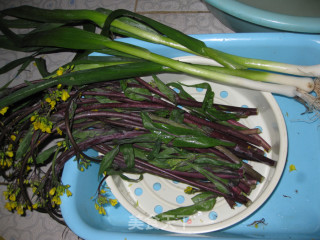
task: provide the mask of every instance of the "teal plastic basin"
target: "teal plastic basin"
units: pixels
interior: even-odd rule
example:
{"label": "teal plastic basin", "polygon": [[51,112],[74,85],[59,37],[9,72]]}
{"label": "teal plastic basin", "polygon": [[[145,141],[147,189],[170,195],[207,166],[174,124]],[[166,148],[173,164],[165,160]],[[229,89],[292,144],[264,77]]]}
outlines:
{"label": "teal plastic basin", "polygon": [[236,32],[267,32],[282,31],[304,33],[320,33],[320,0],[239,0],[205,0],[206,3],[209,10],[225,25]]}

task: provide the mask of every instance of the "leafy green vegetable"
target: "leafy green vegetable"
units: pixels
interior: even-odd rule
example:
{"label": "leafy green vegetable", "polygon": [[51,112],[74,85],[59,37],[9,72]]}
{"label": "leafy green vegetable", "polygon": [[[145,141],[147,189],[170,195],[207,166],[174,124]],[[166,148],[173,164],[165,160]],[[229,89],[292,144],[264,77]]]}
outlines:
{"label": "leafy green vegetable", "polygon": [[192,198],[194,202],[194,204],[189,206],[180,207],[175,209],[166,211],[155,216],[153,218],[159,221],[165,221],[180,220],[190,216],[200,211],[211,211],[214,206],[216,202],[216,198],[211,194],[213,193],[202,193]]}

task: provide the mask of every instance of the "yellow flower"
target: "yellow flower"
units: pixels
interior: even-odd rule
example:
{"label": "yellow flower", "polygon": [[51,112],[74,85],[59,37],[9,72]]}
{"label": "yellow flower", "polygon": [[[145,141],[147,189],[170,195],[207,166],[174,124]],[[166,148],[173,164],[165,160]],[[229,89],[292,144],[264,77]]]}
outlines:
{"label": "yellow flower", "polygon": [[187,192],[187,194],[192,192],[193,188],[189,186],[187,186],[184,191],[186,194]]}
{"label": "yellow flower", "polygon": [[12,160],[10,159],[6,159],[6,163],[8,167],[11,167],[12,165]]}
{"label": "yellow flower", "polygon": [[34,121],[33,124],[34,130],[38,130],[41,126],[41,123],[37,120],[38,121]]}
{"label": "yellow flower", "polygon": [[21,215],[25,214],[24,213],[23,206],[19,204],[16,209],[18,214]]}
{"label": "yellow flower", "polygon": [[50,103],[52,101],[50,97],[48,97],[44,100],[48,103]]}
{"label": "yellow flower", "polygon": [[62,67],[58,67],[60,68],[57,70],[57,75],[60,76],[63,74],[64,70]]}
{"label": "yellow flower", "polygon": [[9,198],[9,192],[7,191],[3,191],[3,194],[6,200]]}
{"label": "yellow flower", "polygon": [[61,200],[59,196],[54,196],[51,201],[53,207],[54,206],[56,205],[54,204],[60,205],[61,204]]}
{"label": "yellow flower", "polygon": [[62,198],[58,197],[57,198],[56,204],[59,205],[61,204],[61,199]]}
{"label": "yellow flower", "polygon": [[69,93],[65,90],[62,90],[62,94],[61,98],[64,102],[65,101],[70,97]]}
{"label": "yellow flower", "polygon": [[51,127],[47,126],[45,128],[45,132],[50,133],[51,133]]}
{"label": "yellow flower", "polygon": [[12,211],[11,205],[10,202],[6,202],[5,207],[8,211]]}
{"label": "yellow flower", "polygon": [[110,199],[109,201],[112,206],[118,205],[116,204],[118,203],[117,199]]}
{"label": "yellow flower", "polygon": [[37,209],[38,207],[38,203],[34,203],[32,206],[33,209]]}
{"label": "yellow flower", "polygon": [[[61,135],[62,135],[62,131],[58,126],[56,129],[58,134]],[[61,142],[60,141],[60,143],[61,143]],[[59,145],[58,144],[58,146],[59,146]],[[61,146],[61,145],[60,144],[60,146]]]}
{"label": "yellow flower", "polygon": [[54,195],[56,191],[56,187],[55,187],[51,188],[51,190],[49,192],[49,193],[52,197]]}
{"label": "yellow flower", "polygon": [[17,202],[10,202],[11,209],[15,209],[17,206]]}
{"label": "yellow flower", "polygon": [[9,108],[10,107],[5,107],[1,109],[0,110],[0,114],[4,115],[7,111]]}
{"label": "yellow flower", "polygon": [[295,170],[296,170],[296,169],[295,165],[291,164],[289,167],[289,172],[291,172]]}
{"label": "yellow flower", "polygon": [[16,140],[16,136],[15,135],[11,135],[10,137],[12,141],[15,141]]}
{"label": "yellow flower", "polygon": [[58,147],[62,146],[62,141],[58,142],[57,141],[57,145]]}
{"label": "yellow flower", "polygon": [[105,209],[101,206],[99,208],[99,214],[106,215],[106,213]]}
{"label": "yellow flower", "polygon": [[66,191],[67,197],[68,197],[72,196],[72,192],[71,191],[67,189]]}
{"label": "yellow flower", "polygon": [[6,151],[6,155],[10,157],[13,157],[14,156],[13,151]]}
{"label": "yellow flower", "polygon": [[95,204],[95,209],[98,210],[99,208],[99,206],[96,202]]}
{"label": "yellow flower", "polygon": [[56,104],[56,101],[54,100],[49,103],[51,107],[51,109],[55,109],[54,108]]}
{"label": "yellow flower", "polygon": [[11,194],[9,198],[10,201],[15,202],[16,201],[16,197],[15,194]]}

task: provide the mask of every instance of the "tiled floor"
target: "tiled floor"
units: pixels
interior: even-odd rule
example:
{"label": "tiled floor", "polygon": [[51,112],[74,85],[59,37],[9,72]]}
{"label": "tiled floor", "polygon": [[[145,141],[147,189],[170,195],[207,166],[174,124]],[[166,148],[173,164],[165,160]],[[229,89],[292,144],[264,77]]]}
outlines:
{"label": "tiled floor", "polygon": [[[199,0],[0,0],[0,10],[21,5],[29,5],[51,9],[55,8],[68,9],[95,9],[99,7],[107,8],[112,10],[121,8],[130,10],[147,16],[177,29],[188,34],[217,33],[231,33],[232,31],[221,24],[208,10],[203,1]],[[5,202],[3,195],[1,193],[0,200],[0,236],[7,240],[55,240],[59,239],[72,240],[78,239],[77,236],[52,220],[46,215],[35,213],[28,213],[26,217],[22,218],[15,214],[12,214],[5,210],[3,206]],[[12,60],[22,56],[21,54],[0,50],[0,67]],[[58,55],[57,57],[50,59],[51,68],[53,68],[66,58],[64,55]],[[30,69],[21,75],[21,80],[26,79],[31,79],[35,77],[34,72]],[[11,76],[7,75],[1,75],[1,80],[6,81]],[[5,188],[0,185],[0,193]]]}

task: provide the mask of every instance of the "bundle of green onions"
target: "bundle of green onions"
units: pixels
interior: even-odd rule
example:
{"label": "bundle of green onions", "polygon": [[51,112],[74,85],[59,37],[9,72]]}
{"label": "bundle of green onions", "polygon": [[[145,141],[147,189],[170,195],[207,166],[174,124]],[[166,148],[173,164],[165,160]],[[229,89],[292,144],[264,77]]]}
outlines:
{"label": "bundle of green onions", "polygon": [[[24,52],[31,55],[13,61],[2,67],[0,73],[4,73],[20,66],[18,74],[34,61],[43,78],[14,86],[14,80],[6,80],[0,91],[1,134],[0,165],[1,174],[8,183],[6,208],[11,211],[15,210],[22,215],[26,209],[36,209],[48,212],[52,217],[61,222],[59,212],[60,196],[66,192],[70,196],[69,186],[62,185],[60,178],[65,162],[75,155],[81,169],[89,165],[91,161],[100,163],[100,173],[124,175],[127,171],[140,174],[147,172],[186,183],[192,187],[192,193],[200,193],[191,207],[177,210],[192,214],[196,211],[212,208],[216,197],[224,197],[232,208],[237,201],[247,205],[251,202],[246,196],[263,177],[240,159],[257,161],[273,166],[276,162],[265,157],[262,149],[269,151],[271,147],[259,137],[257,129],[248,129],[236,120],[258,113],[256,109],[242,108],[213,104],[213,92],[207,83],[200,86],[207,89],[204,102],[197,102],[178,83],[164,84],[155,75],[168,72],[189,74],[208,80],[252,89],[268,91],[292,97],[298,97],[307,102],[311,110],[319,111],[319,101],[309,93],[318,87],[319,66],[299,66],[234,56],[208,47],[202,42],[160,23],[140,15],[124,10],[109,11],[104,9],[90,10],[47,10],[24,6],[2,11],[0,23],[0,46],[6,49]],[[186,63],[158,55],[140,47],[114,40],[115,36],[130,37],[171,47],[216,61],[216,66],[211,66]],[[46,62],[40,55],[71,51],[76,54],[73,60],[51,73],[47,72]],[[97,158],[88,157],[84,152],[88,147],[101,152],[104,156]],[[154,83],[146,83],[140,77],[150,75],[154,76]],[[94,51],[107,54],[101,57],[90,56]],[[107,199],[98,201],[98,209],[103,204],[113,201]],[[14,29],[28,29],[27,33],[17,34]],[[170,212],[174,220],[178,212]],[[170,87],[178,88],[180,92],[176,93]],[[28,188],[34,190],[31,197]]]}

